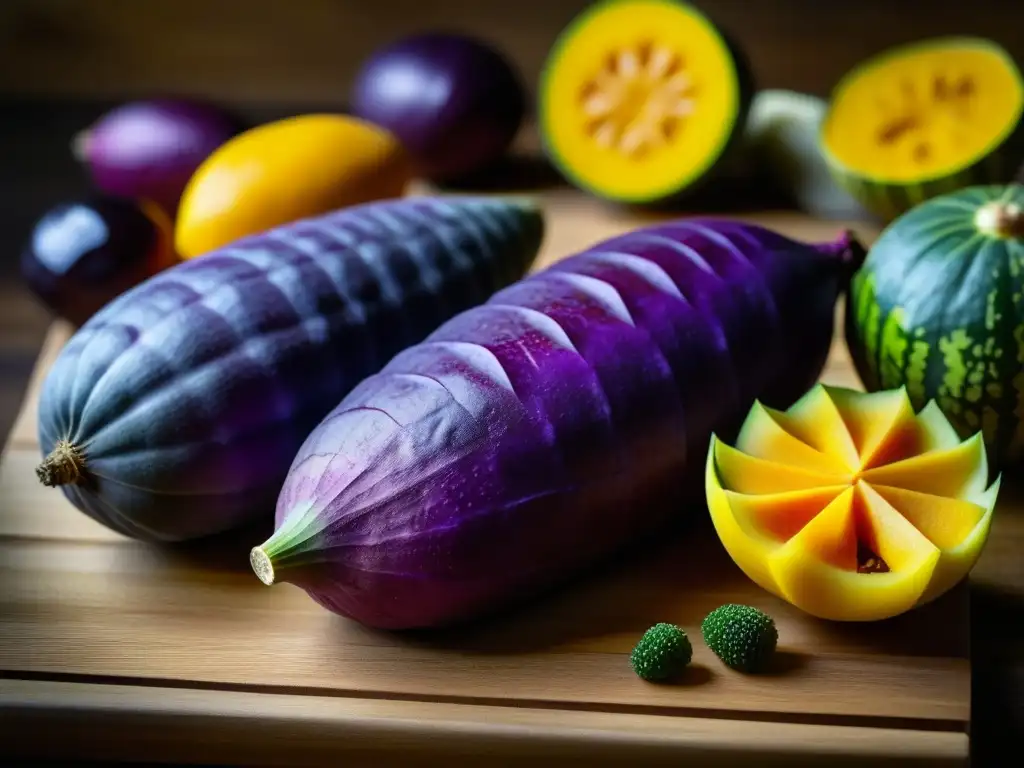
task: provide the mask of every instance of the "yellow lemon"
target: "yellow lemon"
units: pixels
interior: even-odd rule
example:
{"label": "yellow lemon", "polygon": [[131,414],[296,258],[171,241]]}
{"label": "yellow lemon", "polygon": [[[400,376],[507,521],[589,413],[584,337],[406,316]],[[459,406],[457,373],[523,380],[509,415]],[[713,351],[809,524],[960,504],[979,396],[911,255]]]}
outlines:
{"label": "yellow lemon", "polygon": [[412,174],[410,159],[395,135],[369,123],[343,115],[311,114],[293,117],[261,125],[236,136],[214,151],[195,172],[184,192],[176,222],[175,245],[182,258],[192,258],[246,236],[287,223],[359,203],[402,196]]}

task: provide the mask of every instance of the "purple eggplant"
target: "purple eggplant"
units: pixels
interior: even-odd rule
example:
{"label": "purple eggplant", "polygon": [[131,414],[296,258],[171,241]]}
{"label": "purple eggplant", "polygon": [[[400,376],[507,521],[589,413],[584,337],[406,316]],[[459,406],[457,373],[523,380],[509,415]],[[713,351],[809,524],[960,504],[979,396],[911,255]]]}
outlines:
{"label": "purple eggplant", "polygon": [[416,160],[422,174],[437,181],[451,181],[482,170],[494,164],[505,154],[517,133],[525,115],[527,98],[521,79],[508,58],[484,42],[461,34],[434,32],[404,38],[379,50],[365,62],[355,79],[351,99],[353,113],[394,133]]}
{"label": "purple eggplant", "polygon": [[150,200],[160,206],[169,216],[174,216],[183,190],[196,169],[213,151],[243,128],[241,120],[223,109],[201,101],[186,99],[158,99],[125,103],[108,112],[74,139],[72,150],[76,157],[88,167],[94,186],[111,195]]}
{"label": "purple eggplant", "polygon": [[755,399],[782,408],[797,400],[820,376],[830,349],[835,303],[865,251],[849,233],[826,245],[804,245],[766,229],[736,222],[694,219],[645,228],[595,245],[521,281],[442,325],[423,342],[397,354],[381,371],[360,383],[310,435],[296,457],[278,501],[275,533],[251,554],[252,567],[264,583],[293,582],[325,608],[371,626],[393,629],[432,627],[472,619],[558,584],[680,513],[673,505],[700,476],[711,434],[736,429]]}
{"label": "purple eggplant", "polygon": [[193,539],[273,517],[275,502],[291,462],[310,431],[353,386],[448,319],[524,275],[537,251],[544,231],[541,211],[524,201],[487,198],[440,197],[375,202],[278,227],[169,268],[118,297],[92,317],[68,342],[44,380],[39,409],[39,438],[45,457],[37,472],[44,485],[59,486],[77,508],[115,530],[138,539],[167,541]]}

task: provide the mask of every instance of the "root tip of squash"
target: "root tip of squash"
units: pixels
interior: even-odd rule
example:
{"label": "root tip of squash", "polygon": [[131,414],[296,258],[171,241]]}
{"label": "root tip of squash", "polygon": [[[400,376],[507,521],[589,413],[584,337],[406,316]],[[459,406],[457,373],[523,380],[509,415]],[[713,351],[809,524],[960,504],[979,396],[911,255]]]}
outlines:
{"label": "root tip of squash", "polygon": [[36,469],[36,474],[41,483],[49,487],[55,487],[79,483],[84,478],[85,466],[84,458],[79,448],[66,439],[61,439],[39,465]]}
{"label": "root tip of squash", "polygon": [[272,586],[275,581],[275,576],[272,562],[268,556],[261,547],[254,547],[250,553],[250,563],[253,570],[262,583],[268,586]]}

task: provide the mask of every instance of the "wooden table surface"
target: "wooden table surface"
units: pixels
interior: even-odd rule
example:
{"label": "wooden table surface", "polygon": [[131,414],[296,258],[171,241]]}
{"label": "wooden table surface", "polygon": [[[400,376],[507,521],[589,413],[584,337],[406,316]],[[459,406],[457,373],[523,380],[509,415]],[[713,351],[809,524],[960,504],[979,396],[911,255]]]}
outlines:
{"label": "wooden table surface", "polygon": [[[579,758],[590,765],[729,765],[745,754],[760,766],[880,763],[931,766],[964,764],[969,724],[974,765],[1004,765],[990,747],[993,733],[1020,733],[1024,518],[1014,486],[1003,495],[991,539],[971,582],[931,606],[886,623],[850,628],[810,619],[754,587],[731,564],[713,539],[695,547],[694,538],[714,534],[695,529],[499,621],[453,636],[408,637],[374,632],[320,611],[297,588],[263,588],[243,566],[250,539],[240,537],[215,558],[201,550],[163,552],[126,541],[76,512],[58,493],[35,484],[31,469],[37,459],[30,395],[12,431],[0,472],[0,703],[8,744],[25,757],[78,757],[292,765],[319,761],[375,764],[380,755],[410,764],[486,756],[488,766]],[[658,620],[676,621],[696,635],[701,616],[721,602],[758,604],[775,615],[780,626],[781,664],[770,676],[749,677],[729,672],[696,642],[693,673],[681,686],[650,686],[633,677],[625,657],[642,630]],[[563,188],[543,192],[550,224],[540,264],[642,222]],[[41,340],[46,316],[10,281],[0,293],[0,360],[4,361],[3,393],[24,389],[25,352]],[[737,214],[807,240],[832,239],[843,225],[787,213]],[[835,383],[856,384],[842,345],[837,342],[825,378]],[[49,332],[36,378],[68,332],[58,324]],[[868,242],[877,230],[853,223]]]}

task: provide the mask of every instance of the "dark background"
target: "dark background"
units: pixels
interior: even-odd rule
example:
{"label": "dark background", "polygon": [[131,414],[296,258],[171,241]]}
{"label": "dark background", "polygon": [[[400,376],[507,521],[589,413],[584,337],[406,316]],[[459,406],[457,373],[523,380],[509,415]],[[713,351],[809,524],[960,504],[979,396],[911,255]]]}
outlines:
{"label": "dark background", "polygon": [[[588,2],[584,0],[3,0],[0,4],[0,91],[69,97],[147,95],[156,90],[176,90],[237,102],[292,104],[343,102],[351,77],[363,57],[392,38],[429,27],[446,27],[484,36],[513,58],[528,83],[534,83],[554,37]],[[700,0],[695,4],[729,31],[747,53],[761,86],[790,88],[825,95],[848,68],[885,46],[931,35],[981,35],[991,37],[1017,55],[1024,54],[1024,11],[1016,0]]]}
{"label": "dark background", "polygon": [[[17,280],[17,255],[34,219],[48,207],[87,188],[85,177],[72,159],[68,147],[71,136],[117,100],[171,93],[208,97],[233,106],[253,121],[316,108],[341,109],[358,64],[378,46],[407,33],[438,27],[474,33],[494,43],[514,60],[531,90],[555,35],[588,3],[583,0],[0,0],[0,409],[0,436],[9,430],[49,318]],[[760,87],[796,89],[826,96],[839,77],[861,60],[887,46],[933,35],[978,35],[990,37],[1024,61],[1024,4],[1017,0],[972,0],[960,3],[925,0],[699,0],[698,5],[732,33],[749,58]],[[1019,765],[1019,737],[1024,731],[1024,611],[1020,597],[975,588],[973,597],[975,691],[973,723],[977,765]],[[996,739],[1009,744],[997,754]]]}

